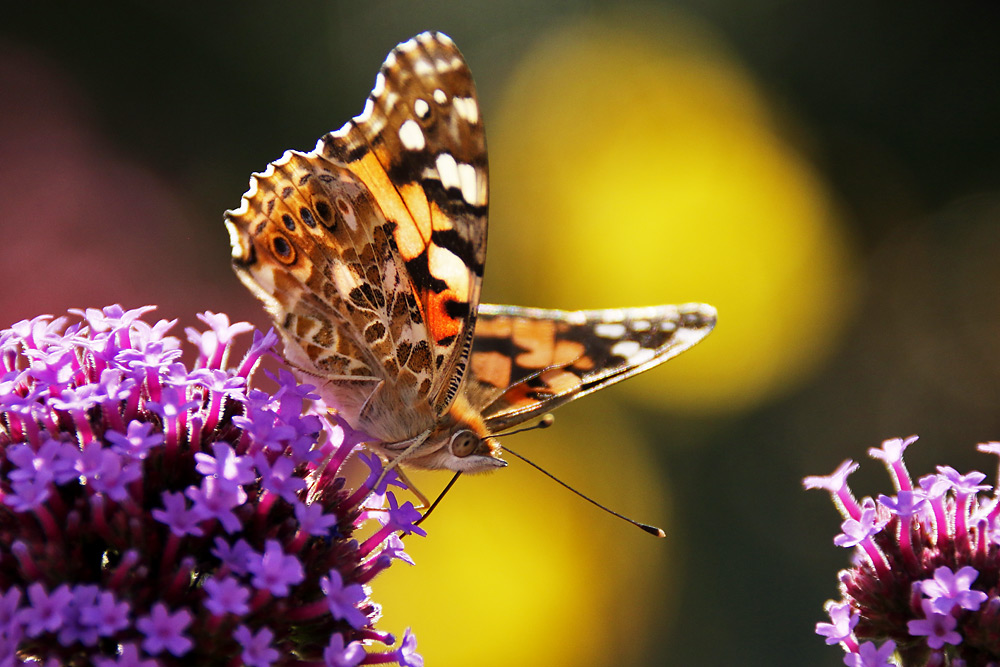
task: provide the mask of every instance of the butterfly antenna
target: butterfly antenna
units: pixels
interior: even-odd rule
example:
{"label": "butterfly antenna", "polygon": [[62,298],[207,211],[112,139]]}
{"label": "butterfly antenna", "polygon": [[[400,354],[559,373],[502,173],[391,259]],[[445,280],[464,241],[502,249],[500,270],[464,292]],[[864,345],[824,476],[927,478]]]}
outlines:
{"label": "butterfly antenna", "polygon": [[434,510],[452,487],[462,473],[458,470],[455,474],[427,510],[418,520],[414,522],[414,525],[418,525],[424,521]]}
{"label": "butterfly antenna", "polygon": [[504,450],[518,458],[575,494],[604,511],[635,526],[652,535],[659,537],[665,537],[665,533],[662,529],[636,521],[617,512],[601,504],[579,491],[569,485],[535,463],[507,447],[504,445]]}
{"label": "butterfly antenna", "polygon": [[503,433],[499,433],[491,436],[495,438],[503,437],[538,429],[544,429],[550,427],[554,422],[554,416],[550,413],[543,415],[537,423],[531,426]]}

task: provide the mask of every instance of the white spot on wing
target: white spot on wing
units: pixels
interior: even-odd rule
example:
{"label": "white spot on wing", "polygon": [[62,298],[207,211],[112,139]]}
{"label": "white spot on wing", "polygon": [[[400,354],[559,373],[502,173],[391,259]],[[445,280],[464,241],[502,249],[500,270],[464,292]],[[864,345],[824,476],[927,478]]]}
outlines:
{"label": "white spot on wing", "polygon": [[382,132],[385,126],[386,121],[384,115],[373,115],[364,131],[365,135],[369,137],[375,136]]}
{"label": "white spot on wing", "polygon": [[246,203],[245,199],[254,197],[257,193],[259,186],[258,177],[262,175],[256,173],[251,176],[248,189],[243,196],[244,200],[241,204],[241,210]]}
{"label": "white spot on wing", "polygon": [[471,124],[476,124],[479,118],[478,111],[478,106],[475,99],[470,97],[456,97],[453,101],[454,110],[460,118]]}
{"label": "white spot on wing", "polygon": [[651,323],[646,320],[638,320],[630,323],[631,329],[636,332],[645,332],[651,330]]}
{"label": "white spot on wing", "polygon": [[624,311],[620,309],[605,309],[598,312],[604,322],[621,322],[625,317]]}
{"label": "white spot on wing", "polygon": [[479,184],[478,171],[472,164],[460,163],[457,166],[462,196],[466,203],[476,206],[486,203],[481,201],[483,192]]}
{"label": "white spot on wing", "polygon": [[602,323],[595,325],[594,330],[597,335],[602,337],[616,339],[623,337],[626,333],[626,328],[623,324],[617,323]]}
{"label": "white spot on wing", "polygon": [[363,123],[368,121],[371,116],[374,106],[371,97],[366,98],[364,107],[362,111],[359,115],[354,117],[354,121],[358,123]]}
{"label": "white spot on wing", "polygon": [[641,345],[635,341],[620,341],[611,348],[611,354],[628,359],[641,350]]}
{"label": "white spot on wing", "polygon": [[468,299],[468,268],[459,257],[446,248],[432,244],[428,248],[428,264],[429,272],[435,277],[445,281],[458,297],[464,299]]}
{"label": "white spot on wing", "polygon": [[444,91],[438,88],[434,90],[433,95],[434,100],[440,105],[446,104],[447,100],[447,96]]}
{"label": "white spot on wing", "polygon": [[289,163],[293,156],[292,151],[286,150],[279,158],[272,163],[268,165],[268,169],[265,170],[265,176],[271,176],[267,173],[270,169],[273,175],[273,167],[279,167],[284,166]]}
{"label": "white spot on wing", "polygon": [[436,167],[442,186],[446,189],[454,187],[461,188],[461,182],[456,161],[452,155],[448,153],[442,153],[438,155],[436,162]]}
{"label": "white spot on wing", "polygon": [[[385,78],[382,72],[378,71],[375,82],[371,95],[378,97],[382,95],[385,89]],[[390,58],[395,59],[394,55],[390,53]],[[387,59],[386,63],[388,64],[389,60]]]}
{"label": "white spot on wing", "polygon": [[612,346],[611,354],[625,358],[629,365],[640,365],[653,359],[656,354],[655,350],[642,347],[637,341],[622,341]]}
{"label": "white spot on wing", "polygon": [[424,77],[430,74],[434,71],[430,63],[424,59],[419,59],[414,62],[413,68],[416,75],[419,76]]}
{"label": "white spot on wing", "polygon": [[249,190],[245,193],[241,199],[240,206],[236,209],[227,212],[232,216],[237,217],[244,215],[249,211],[249,203],[247,198],[253,196],[256,192],[257,187],[255,180],[251,180],[251,188],[252,192]]}
{"label": "white spot on wing", "polygon": [[400,140],[406,149],[414,151],[423,150],[425,146],[425,139],[422,130],[416,121],[409,119],[402,124],[398,132]]}
{"label": "white spot on wing", "polygon": [[391,112],[399,98],[399,94],[391,91],[389,91],[385,96],[383,102],[383,106],[384,112],[387,116]]}
{"label": "white spot on wing", "polygon": [[413,107],[416,115],[422,119],[426,119],[428,116],[430,111],[430,107],[426,101],[422,99],[417,99],[414,103]]}
{"label": "white spot on wing", "polygon": [[[244,256],[243,236],[233,223],[227,219],[225,223],[230,236],[232,255],[235,258],[240,258]],[[233,212],[238,215],[240,212]],[[246,203],[244,199],[244,204]]]}

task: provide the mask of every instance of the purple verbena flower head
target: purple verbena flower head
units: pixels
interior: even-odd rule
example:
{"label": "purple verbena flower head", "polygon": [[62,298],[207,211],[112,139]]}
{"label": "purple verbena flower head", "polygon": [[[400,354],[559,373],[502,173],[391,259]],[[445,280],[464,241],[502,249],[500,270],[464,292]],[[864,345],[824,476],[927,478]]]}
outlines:
{"label": "purple verbena flower head", "polygon": [[[882,447],[868,452],[887,467],[896,493],[855,501],[847,484],[847,476],[858,467],[851,462],[844,463],[831,476],[806,478],[805,487],[827,489],[843,516],[842,533],[833,539],[836,545],[854,549],[853,566],[839,574],[841,599],[826,603],[831,623],[817,623],[816,630],[830,644],[839,643],[846,652],[844,663],[852,667],[891,666],[1000,665],[1000,502],[993,487],[984,483],[985,475],[975,471],[963,475],[949,466],[938,466],[937,473],[913,481],[903,461],[903,451],[917,438],[887,440]],[[1000,454],[997,442],[979,446],[981,451]]]}
{"label": "purple verbena flower head", "polygon": [[[278,337],[256,331],[250,349],[235,367],[227,366],[234,339],[252,329],[213,312],[200,316],[209,331],[186,331],[199,356],[191,367],[182,363],[182,344],[168,333],[174,321],[143,322],[152,307],[129,311],[116,306],[71,312],[83,321],[41,316],[0,331],[0,665],[43,664],[151,667],[174,665],[295,665],[422,664],[409,631],[397,646],[392,635],[373,628],[381,609],[370,597],[369,581],[396,559],[410,561],[399,538],[415,531],[413,508],[374,483],[382,469],[377,458],[365,461],[379,472],[359,485],[348,484],[341,466],[366,438],[341,422],[286,370],[270,378],[279,388],[272,393],[252,385],[253,370]],[[365,522],[371,526],[362,545],[352,534]]]}

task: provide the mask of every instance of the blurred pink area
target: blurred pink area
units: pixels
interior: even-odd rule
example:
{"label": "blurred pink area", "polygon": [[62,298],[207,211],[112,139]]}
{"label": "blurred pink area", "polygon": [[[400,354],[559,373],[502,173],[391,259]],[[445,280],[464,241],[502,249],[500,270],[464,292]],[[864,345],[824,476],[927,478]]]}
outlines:
{"label": "blurred pink area", "polygon": [[168,318],[180,317],[183,325],[195,324],[194,313],[208,309],[228,312],[230,304],[239,304],[233,319],[253,318],[258,326],[267,323],[256,303],[248,296],[229,271],[227,240],[221,220],[222,209],[239,201],[219,202],[218,218],[208,219],[185,199],[177,185],[116,148],[95,123],[89,96],[43,56],[8,45],[0,45],[0,90],[4,90],[4,104],[0,106],[0,224],[4,262],[0,263],[0,327],[43,313],[58,314],[71,307],[98,307],[117,302],[128,308],[149,304],[159,305],[158,316]]}

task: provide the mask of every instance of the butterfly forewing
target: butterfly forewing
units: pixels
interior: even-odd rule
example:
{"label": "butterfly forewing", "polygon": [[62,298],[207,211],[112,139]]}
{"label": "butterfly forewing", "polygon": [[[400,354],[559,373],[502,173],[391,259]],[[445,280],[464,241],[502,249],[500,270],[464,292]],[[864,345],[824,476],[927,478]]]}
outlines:
{"label": "butterfly forewing", "polygon": [[[239,210],[227,212],[238,276],[265,304],[284,337],[288,361],[322,380],[343,412],[379,438],[404,440],[431,426],[454,399],[467,362],[485,259],[487,189],[485,140],[472,77],[455,45],[444,35],[426,33],[396,47],[384,63],[362,113],[339,130],[322,137],[312,153],[289,152],[254,178]],[[396,412],[396,420],[385,419],[384,412]]]}
{"label": "butterfly forewing", "polygon": [[477,389],[486,422],[492,432],[497,432],[542,414],[564,403],[622,380],[670,359],[698,342],[710,332],[715,323],[715,309],[704,304],[582,311],[547,310],[483,304],[480,309],[472,356],[470,381]]}
{"label": "butterfly forewing", "polygon": [[429,389],[438,415],[444,412],[454,397],[467,360],[485,262],[488,182],[485,136],[471,72],[453,42],[444,35],[424,33],[394,48],[381,68],[363,113],[337,132],[324,137],[317,149],[332,158],[344,160],[363,177],[391,223],[393,238],[414,287],[428,331],[434,367],[434,382]]}

